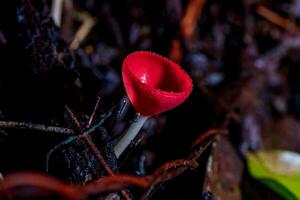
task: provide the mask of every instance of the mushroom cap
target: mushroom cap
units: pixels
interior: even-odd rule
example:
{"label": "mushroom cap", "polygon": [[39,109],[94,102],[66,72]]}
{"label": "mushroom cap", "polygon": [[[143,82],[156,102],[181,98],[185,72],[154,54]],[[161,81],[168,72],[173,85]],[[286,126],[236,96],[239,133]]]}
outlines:
{"label": "mushroom cap", "polygon": [[128,55],[123,62],[122,71],[122,75],[125,88],[130,101],[136,110],[138,112],[145,116],[149,116],[158,114],[174,108],[184,102],[190,94],[192,90],[192,81],[185,71],[180,68],[180,66],[166,58],[157,54],[145,51],[138,51]]}

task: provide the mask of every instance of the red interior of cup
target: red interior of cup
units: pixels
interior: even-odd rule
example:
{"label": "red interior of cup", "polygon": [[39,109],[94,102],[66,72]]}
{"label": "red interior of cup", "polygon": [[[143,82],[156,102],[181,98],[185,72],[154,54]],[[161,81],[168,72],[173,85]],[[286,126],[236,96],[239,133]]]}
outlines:
{"label": "red interior of cup", "polygon": [[137,112],[148,116],[157,114],[172,109],[180,104],[190,95],[192,88],[192,82],[189,76],[175,63],[157,54],[144,51],[139,51],[131,54],[126,57],[123,63],[122,74],[125,88],[129,99],[135,108]]}

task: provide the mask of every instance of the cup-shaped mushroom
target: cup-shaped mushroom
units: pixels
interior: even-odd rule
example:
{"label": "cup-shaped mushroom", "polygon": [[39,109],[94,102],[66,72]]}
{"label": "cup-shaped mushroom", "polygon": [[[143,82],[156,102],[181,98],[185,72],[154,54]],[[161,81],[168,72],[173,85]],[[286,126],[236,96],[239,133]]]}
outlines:
{"label": "cup-shaped mushroom", "polygon": [[184,102],[190,94],[192,90],[192,82],[189,76],[175,63],[157,54],[152,53],[150,52],[140,51],[131,54],[126,57],[123,63],[122,72],[123,80],[127,95],[130,101],[137,111],[141,114],[139,118],[132,123],[123,136],[114,147],[114,151],[117,158],[119,158],[124,151],[136,136],[146,120],[150,116],[164,112],[173,108]]}
{"label": "cup-shaped mushroom", "polygon": [[143,51],[140,51],[129,54],[124,60],[122,68],[122,75],[125,88],[130,101],[136,110],[138,112],[145,116],[155,115],[171,109],[183,103],[189,96],[192,90],[192,82],[190,77],[177,64],[166,58],[154,53]]}

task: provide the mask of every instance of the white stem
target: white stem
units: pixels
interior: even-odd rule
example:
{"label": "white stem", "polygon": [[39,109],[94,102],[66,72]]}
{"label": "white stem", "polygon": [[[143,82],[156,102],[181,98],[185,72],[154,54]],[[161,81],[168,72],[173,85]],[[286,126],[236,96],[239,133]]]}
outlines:
{"label": "white stem", "polygon": [[114,147],[114,152],[117,158],[121,157],[120,156],[125,150],[136,136],[143,125],[148,118],[150,116],[142,116],[141,114],[137,120],[132,123],[124,135]]}
{"label": "white stem", "polygon": [[0,172],[0,182],[4,180],[3,176]]}
{"label": "white stem", "polygon": [[56,26],[57,25],[59,28],[61,24],[62,11],[63,7],[63,0],[53,0],[52,2],[51,15]]}

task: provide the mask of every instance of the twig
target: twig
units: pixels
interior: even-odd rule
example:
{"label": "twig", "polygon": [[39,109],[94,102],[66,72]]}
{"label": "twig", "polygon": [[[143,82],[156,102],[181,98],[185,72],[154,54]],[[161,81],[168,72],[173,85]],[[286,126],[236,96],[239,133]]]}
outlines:
{"label": "twig", "polygon": [[68,138],[62,142],[55,146],[47,153],[46,158],[45,167],[45,171],[48,172],[49,170],[49,164],[51,155],[58,149],[74,141],[79,137],[77,136],[72,136]]}
{"label": "twig", "polygon": [[205,0],[190,0],[186,9],[186,11],[181,22],[181,29],[183,37],[185,40],[189,40],[191,37],[195,29],[197,22],[198,19],[202,12],[203,7],[205,3]]}
{"label": "twig", "polygon": [[78,200],[80,199],[82,200],[84,196],[75,186],[67,185],[59,180],[48,176],[36,173],[14,173],[16,174],[8,175],[5,179],[0,185],[0,197],[5,199],[8,197],[12,197],[16,194],[21,195],[14,191],[15,190],[23,186],[24,187],[36,187],[46,189],[55,193],[57,193],[68,199],[74,199]]}
{"label": "twig", "polygon": [[[92,193],[96,194],[96,190],[98,194],[100,187],[101,188],[105,189],[107,191],[119,191],[130,186],[133,186],[145,189],[149,187],[152,180],[151,177],[143,177],[128,175],[116,175],[114,176],[109,176],[102,178],[99,180],[88,184],[85,189],[86,193],[90,194]],[[104,190],[100,191],[101,192],[105,192]]]}
{"label": "twig", "polygon": [[300,34],[300,27],[298,26],[293,22],[283,17],[276,13],[264,6],[260,5],[258,5],[256,9],[257,14],[261,15],[263,17],[269,21],[275,24],[276,25],[281,27],[291,32],[296,34]]}
{"label": "twig", "polygon": [[[106,172],[110,175],[112,175],[114,174],[107,163],[106,162],[104,158],[90,137],[89,134],[79,134],[83,136],[78,138],[83,140],[88,146],[98,161],[104,168]],[[74,114],[67,105],[65,107],[67,112],[69,115],[72,121],[76,126],[79,131],[82,131],[82,127],[80,123]]]}
{"label": "twig", "polygon": [[0,128],[7,129],[5,128],[16,129],[26,129],[39,131],[55,133],[70,135],[74,134],[74,130],[72,129],[60,127],[52,126],[48,126],[41,124],[37,124],[24,122],[6,121],[0,121]]}
{"label": "twig", "polygon": [[[114,174],[110,167],[105,160],[101,153],[92,140],[89,134],[82,134],[80,138],[79,136],[78,138],[83,140],[87,145],[92,152],[95,157],[99,163],[103,166],[105,171],[111,176],[114,176]],[[65,106],[66,110],[71,118],[71,119],[73,122],[77,127],[80,132],[84,129],[83,128],[80,123],[77,119],[73,112],[70,110],[68,106]],[[121,193],[126,200],[130,200],[131,199],[127,193],[128,192],[122,191],[121,192]]]}
{"label": "twig", "polygon": [[[111,176],[113,176],[115,175],[108,164],[107,163],[100,152],[96,146],[92,141],[89,135],[84,136],[86,137],[82,137],[83,141],[86,143],[93,153],[98,161],[104,168],[107,173]],[[131,200],[131,199],[129,195],[126,191],[122,190],[121,193],[126,200]]]}
{"label": "twig", "polygon": [[[164,182],[173,178],[179,175],[180,174],[179,169],[183,167],[184,168],[188,167],[192,168],[196,168],[198,167],[198,163],[195,161],[193,160],[179,159],[177,160],[176,160],[169,162],[166,163],[161,166],[155,171],[153,176],[154,176],[157,182]],[[168,176],[163,176],[163,175],[167,175]]]}
{"label": "twig", "polygon": [[70,49],[72,50],[76,50],[79,46],[80,44],[86,37],[89,33],[92,28],[95,24],[95,20],[89,15],[86,13],[82,14],[81,13],[81,17],[83,22],[81,26],[79,28],[75,34],[75,36],[73,40],[70,45]]}
{"label": "twig", "polygon": [[68,138],[59,144],[54,147],[47,153],[46,160],[46,171],[48,171],[50,158],[53,152],[54,152],[58,149],[78,139],[79,139],[85,135],[89,135],[90,134],[99,128],[105,121],[108,118],[112,115],[112,112],[110,110],[105,116],[101,117],[100,123],[99,121],[96,125],[95,125],[86,131],[82,134],[78,136],[72,136]]}
{"label": "twig", "polygon": [[63,9],[63,1],[65,0],[53,0],[52,3],[51,11],[51,15],[56,26],[57,25],[59,28],[61,24],[62,11]]}
{"label": "twig", "polygon": [[[194,152],[190,154],[188,158],[192,160],[197,160],[208,147],[215,141],[217,134],[215,134],[210,140],[206,141],[206,143],[199,146]],[[219,133],[221,133],[220,131]]]}
{"label": "twig", "polygon": [[225,130],[211,129],[212,130],[206,132],[201,136],[194,143],[193,147],[199,146],[194,152],[189,155],[187,159],[181,159],[173,161],[171,161],[163,165],[156,170],[153,175],[154,179],[152,183],[150,188],[146,191],[141,199],[141,200],[148,199],[149,195],[157,190],[157,188],[165,182],[174,178],[185,172],[187,170],[191,168],[197,168],[198,166],[197,160],[208,147],[214,142],[217,135],[225,132]]}
{"label": "twig", "polygon": [[79,129],[81,132],[82,128],[81,124],[75,115],[67,105],[65,105],[65,108],[67,112],[73,123],[76,127],[78,129]]}
{"label": "twig", "polygon": [[99,103],[101,99],[101,97],[97,96],[96,104],[95,105],[92,113],[90,117],[86,126],[86,128],[89,128],[91,125],[94,119],[95,114],[99,106]]}
{"label": "twig", "polygon": [[106,162],[104,158],[95,145],[91,140],[92,139],[88,136],[90,135],[87,135],[83,137],[80,139],[84,139],[83,140],[88,146],[91,150],[100,164],[104,167],[105,171],[110,175],[114,175],[114,174],[110,167]]}
{"label": "twig", "polygon": [[157,169],[152,176],[153,180],[151,185],[149,189],[145,192],[141,198],[141,200],[143,200],[148,199],[151,194],[152,193],[161,185],[165,182],[178,176],[188,169],[191,168],[196,168],[198,167],[198,163],[193,160],[180,159],[172,161],[166,163]]}
{"label": "twig", "polygon": [[130,186],[138,187],[144,189],[148,188],[150,184],[151,179],[143,177],[124,175],[109,176],[101,178],[100,180],[89,183],[83,186],[67,184],[53,177],[47,175],[36,173],[16,173],[7,176],[4,181],[0,183],[0,197],[14,197],[17,193],[18,197],[21,194],[15,192],[18,188],[25,187],[35,187],[49,191],[60,195],[68,199],[77,200],[82,200],[87,198],[90,196],[99,194],[112,192],[119,191],[126,188]]}
{"label": "twig", "polygon": [[112,111],[110,111],[103,117],[101,117],[101,120],[96,124],[83,133],[82,135],[86,135],[91,133],[98,129],[101,125],[102,126],[106,119],[107,119],[112,115]]}
{"label": "twig", "polygon": [[[169,57],[176,62],[179,63],[182,61],[183,53],[183,48],[181,42],[182,40],[187,43],[191,38],[194,32],[195,28],[197,24],[197,21],[202,12],[203,7],[205,3],[205,0],[189,0],[185,13],[180,22],[180,31],[178,35],[173,39],[170,48],[170,52]],[[181,16],[181,11],[180,14]]]}
{"label": "twig", "polygon": [[[198,167],[196,160],[213,141],[215,137],[212,138],[208,136],[216,136],[217,134],[213,134],[213,130],[203,133],[206,137],[202,136],[203,139],[197,139],[195,143],[200,146],[197,150],[190,155],[187,159],[181,159],[169,162],[163,165],[156,170],[155,170],[154,174],[146,177],[141,177],[111,174],[111,176],[101,177],[103,178],[83,186],[72,185],[66,184],[54,178],[45,175],[29,173],[23,173],[8,175],[2,183],[0,183],[0,197],[14,196],[14,191],[22,186],[27,187],[38,187],[61,195],[69,199],[80,200],[87,198],[89,196],[104,193],[121,191],[126,199],[131,199],[122,189],[133,186],[145,189],[149,188],[144,194],[142,199],[147,198],[159,185],[164,183],[164,182],[174,178],[181,174],[188,169]],[[202,143],[208,138],[211,139],[203,145]],[[78,136],[72,136],[75,137],[82,137],[82,135]],[[221,133],[222,129],[218,132]]]}
{"label": "twig", "polygon": [[227,133],[227,130],[223,129],[217,129],[213,128],[206,131],[206,132],[202,134],[193,142],[192,146],[195,147],[201,144],[203,144],[203,142],[209,138],[218,134],[218,135],[222,134]]}

